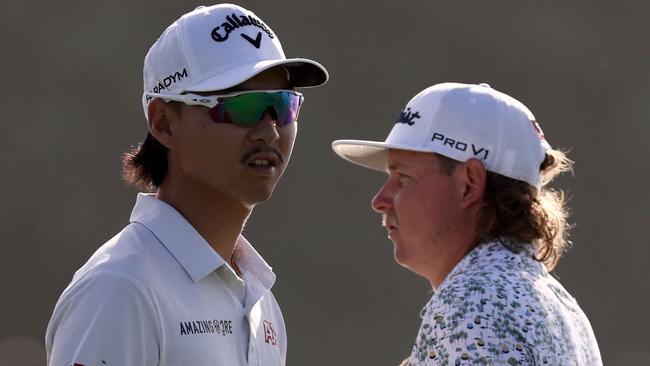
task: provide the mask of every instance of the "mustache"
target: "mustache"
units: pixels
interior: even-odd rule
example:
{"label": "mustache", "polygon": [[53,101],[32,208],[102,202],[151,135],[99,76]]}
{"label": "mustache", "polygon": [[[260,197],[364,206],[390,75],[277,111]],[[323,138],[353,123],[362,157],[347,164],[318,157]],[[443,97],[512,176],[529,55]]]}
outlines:
{"label": "mustache", "polygon": [[284,158],[276,148],[268,146],[266,147],[259,146],[255,146],[247,152],[242,156],[241,161],[242,165],[244,163],[254,155],[260,153],[271,153],[275,155],[280,163],[284,163]]}

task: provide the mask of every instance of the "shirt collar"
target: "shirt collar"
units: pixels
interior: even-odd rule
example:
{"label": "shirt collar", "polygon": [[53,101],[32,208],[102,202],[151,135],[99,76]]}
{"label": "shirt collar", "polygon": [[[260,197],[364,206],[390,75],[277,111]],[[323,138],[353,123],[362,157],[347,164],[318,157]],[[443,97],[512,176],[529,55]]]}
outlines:
{"label": "shirt collar", "polygon": [[243,273],[249,272],[257,278],[266,289],[270,289],[275,282],[276,277],[271,268],[267,263],[244,237],[240,235],[237,241],[233,257],[235,261],[241,269]]}
{"label": "shirt collar", "polygon": [[142,224],[152,232],[185,270],[194,282],[199,281],[212,272],[226,263],[221,257],[180,213],[171,206],[163,201],[157,199],[151,194],[139,193],[130,218],[130,222]]}
{"label": "shirt collar", "polygon": [[[139,193],[129,222],[143,224],[156,236],[188,274],[194,282],[200,281],[210,273],[225,265],[228,269],[232,271],[229,265],[207,242],[179,212],[164,201],[156,199],[153,194]],[[272,269],[245,238],[239,235],[235,249],[234,258],[243,272],[249,272],[253,275],[269,290],[277,279]]]}
{"label": "shirt collar", "polygon": [[489,271],[496,265],[505,265],[507,261],[516,256],[529,257],[531,261],[534,261],[534,255],[536,251],[536,246],[532,244],[521,245],[507,238],[497,238],[492,241],[481,243],[475,247],[459,261],[447,275],[438,287],[433,290],[434,294],[423,308],[419,314],[423,318],[429,316],[432,310],[432,304],[438,300],[435,294],[444,291],[455,291],[454,287],[448,288],[448,283],[453,280],[456,276],[460,276],[474,268],[479,268],[483,271]]}
{"label": "shirt collar", "polygon": [[470,268],[474,268],[479,265],[482,268],[489,268],[492,266],[504,263],[512,258],[517,257],[528,258],[535,263],[534,257],[537,252],[537,245],[533,243],[518,243],[512,239],[499,237],[491,241],[482,243],[473,248],[467,255],[460,260],[448,274],[438,288],[442,288],[450,279],[466,271]]}

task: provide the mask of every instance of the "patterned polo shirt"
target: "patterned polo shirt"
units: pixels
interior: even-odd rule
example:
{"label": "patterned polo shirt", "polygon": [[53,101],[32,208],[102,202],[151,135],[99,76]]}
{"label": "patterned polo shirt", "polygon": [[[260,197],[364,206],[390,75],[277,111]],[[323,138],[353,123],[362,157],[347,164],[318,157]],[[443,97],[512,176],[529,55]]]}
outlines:
{"label": "patterned polo shirt", "polygon": [[534,248],[523,249],[502,240],[478,245],[459,262],[441,284],[421,312],[422,323],[407,365],[564,365],[603,365],[595,336],[587,318],[575,300],[556,279],[551,276],[544,265],[534,259]]}

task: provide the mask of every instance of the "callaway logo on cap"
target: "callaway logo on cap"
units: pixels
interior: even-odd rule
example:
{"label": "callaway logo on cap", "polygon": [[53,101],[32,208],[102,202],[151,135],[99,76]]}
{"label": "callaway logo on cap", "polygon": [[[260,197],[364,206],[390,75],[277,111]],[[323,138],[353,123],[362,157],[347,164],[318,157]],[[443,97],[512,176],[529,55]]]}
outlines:
{"label": "callaway logo on cap", "polygon": [[142,103],[146,117],[148,104],[151,99],[146,93],[176,94],[225,90],[241,83],[267,69],[280,65],[286,68],[291,84],[296,87],[308,87],[320,85],[327,81],[328,75],[324,67],[315,61],[301,58],[287,59],[278,38],[268,25],[250,11],[239,6],[231,4],[221,4],[207,7],[202,6],[184,15],[168,27],[150,49],[145,58],[143,74],[144,86]]}
{"label": "callaway logo on cap", "polygon": [[356,140],[337,140],[332,143],[332,147],[339,156],[358,165],[381,171],[386,171],[386,162],[389,149],[395,149],[437,153],[462,162],[474,157],[483,162],[487,170],[515,179],[527,182],[532,185],[539,188],[541,184],[540,166],[545,157],[545,151],[550,148],[540,128],[531,112],[519,101],[484,84],[477,85],[454,83],[442,83],[427,88],[412,98],[399,116],[393,128],[384,142]]}
{"label": "callaway logo on cap", "polygon": [[[211,34],[213,39],[217,42],[223,42],[227,41],[231,32],[241,27],[250,26],[254,26],[259,28],[266,33],[269,38],[274,38],[274,35],[266,25],[258,19],[251,15],[238,15],[234,13],[226,17],[225,21],[221,25],[214,27]],[[248,35],[243,32],[239,34],[247,41],[256,48],[260,49],[262,32],[258,31],[254,40]]]}

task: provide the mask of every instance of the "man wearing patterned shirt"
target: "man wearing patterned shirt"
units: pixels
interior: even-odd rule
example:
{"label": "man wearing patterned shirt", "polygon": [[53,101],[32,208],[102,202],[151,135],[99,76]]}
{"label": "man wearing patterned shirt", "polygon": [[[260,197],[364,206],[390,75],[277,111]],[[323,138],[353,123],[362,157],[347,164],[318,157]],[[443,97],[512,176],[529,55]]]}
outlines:
{"label": "man wearing patterned shirt", "polygon": [[337,140],[331,145],[339,156],[356,164],[388,173],[388,179],[372,201],[372,208],[383,215],[383,223],[393,244],[396,262],[429,280],[435,293],[421,312],[422,323],[411,354],[403,365],[602,365],[599,349],[589,321],[572,296],[549,274],[567,246],[567,226],[563,195],[546,186],[557,174],[570,169],[571,162],[562,152],[551,148],[531,112],[519,101],[484,84],[443,83],[424,89],[408,103],[385,141]]}

